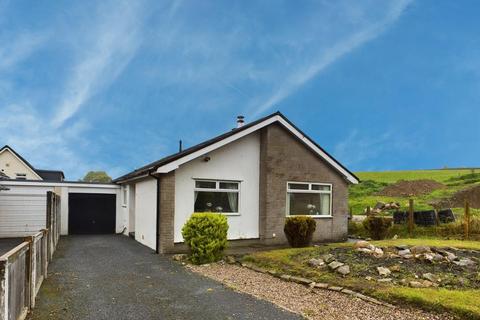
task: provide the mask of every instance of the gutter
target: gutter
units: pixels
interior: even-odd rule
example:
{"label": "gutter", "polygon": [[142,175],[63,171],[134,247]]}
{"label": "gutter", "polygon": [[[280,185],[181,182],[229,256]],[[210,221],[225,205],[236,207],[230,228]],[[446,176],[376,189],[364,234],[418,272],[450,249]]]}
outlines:
{"label": "gutter", "polygon": [[149,176],[155,179],[156,179],[157,183],[156,204],[156,240],[155,251],[158,255],[160,253],[159,246],[160,226],[160,177],[153,175],[149,170],[148,175]]}

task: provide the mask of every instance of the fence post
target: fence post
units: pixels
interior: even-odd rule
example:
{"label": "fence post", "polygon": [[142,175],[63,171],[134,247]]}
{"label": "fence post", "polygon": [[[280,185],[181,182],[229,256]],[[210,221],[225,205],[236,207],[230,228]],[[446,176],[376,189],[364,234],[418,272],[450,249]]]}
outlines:
{"label": "fence post", "polygon": [[469,239],[470,227],[470,211],[469,204],[468,200],[465,200],[465,206],[464,219],[464,223],[465,239],[467,240]]}
{"label": "fence post", "polygon": [[411,237],[413,236],[414,220],[414,201],[413,199],[409,199],[409,205],[408,224],[408,228],[409,236]]}
{"label": "fence post", "polygon": [[43,264],[43,269],[44,273],[43,275],[45,280],[47,278],[48,258],[48,229],[43,229],[42,232],[43,232],[43,236],[41,240],[42,242],[43,240],[43,244],[42,248],[44,248],[43,253],[42,251],[43,260],[42,258]]}
{"label": "fence post", "polygon": [[368,206],[367,206],[366,210],[367,208],[366,215],[367,217],[371,215],[371,208],[372,207]]}
{"label": "fence post", "polygon": [[8,320],[8,260],[4,259],[6,260],[0,260],[0,320]]}
{"label": "fence post", "polygon": [[35,293],[35,263],[34,242],[34,236],[29,236],[24,238],[24,242],[28,242],[28,250],[26,256],[26,281],[28,285],[25,286],[28,291],[28,306],[30,310],[34,307]]}

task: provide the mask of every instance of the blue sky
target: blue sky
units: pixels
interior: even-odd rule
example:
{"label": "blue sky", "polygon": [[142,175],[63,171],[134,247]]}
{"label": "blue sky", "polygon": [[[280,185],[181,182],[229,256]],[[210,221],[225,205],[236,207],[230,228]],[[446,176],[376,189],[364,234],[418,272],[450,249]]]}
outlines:
{"label": "blue sky", "polygon": [[63,169],[69,179],[79,179],[89,170],[105,170],[114,177],[176,151],[181,138],[187,147],[232,128],[237,114],[244,114],[247,122],[279,110],[351,170],[379,170],[479,166],[480,148],[480,21],[477,14],[480,9],[479,1],[353,1],[76,1],[0,1],[0,144],[9,144],[38,168]]}

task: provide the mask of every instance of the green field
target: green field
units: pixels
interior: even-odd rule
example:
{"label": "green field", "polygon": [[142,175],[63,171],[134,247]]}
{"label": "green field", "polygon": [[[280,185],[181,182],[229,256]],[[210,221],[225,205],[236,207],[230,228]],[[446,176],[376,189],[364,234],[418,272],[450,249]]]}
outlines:
{"label": "green field", "polygon": [[[375,195],[386,186],[402,180],[415,180],[430,179],[444,184],[446,188],[434,191],[429,194],[420,196],[412,197],[415,201],[415,210],[425,210],[432,209],[431,203],[437,200],[449,198],[456,192],[480,183],[480,169],[476,168],[467,169],[448,169],[426,170],[395,171],[373,172],[360,172],[354,173],[360,178],[361,183],[357,185],[352,185],[349,190],[349,206],[354,214],[363,214],[366,207],[373,207],[378,201],[387,202],[398,202],[402,206],[401,210],[407,210],[409,197],[388,197]],[[461,208],[453,208],[456,213],[461,214],[464,210]],[[472,211],[476,213],[477,209]]]}

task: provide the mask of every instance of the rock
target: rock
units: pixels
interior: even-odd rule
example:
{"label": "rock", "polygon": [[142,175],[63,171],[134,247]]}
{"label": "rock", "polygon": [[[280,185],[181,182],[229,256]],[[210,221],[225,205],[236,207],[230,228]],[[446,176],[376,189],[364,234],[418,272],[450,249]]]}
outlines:
{"label": "rock", "polygon": [[451,262],[457,259],[457,256],[454,254],[450,252],[446,251],[445,254],[445,258],[449,261]]}
{"label": "rock", "polygon": [[188,256],[185,254],[176,254],[172,256],[172,259],[175,261],[182,261],[186,260]]}
{"label": "rock", "polygon": [[227,262],[229,264],[235,264],[236,262],[236,260],[234,256],[228,255],[230,256],[226,256],[225,258],[225,262]]}
{"label": "rock", "polygon": [[325,289],[328,288],[329,284],[327,283],[315,283],[314,287],[315,286],[317,288]]}
{"label": "rock", "polygon": [[389,269],[385,267],[377,267],[377,270],[380,276],[387,276],[391,274],[391,273],[390,269]]}
{"label": "rock", "polygon": [[396,233],[392,238],[393,240],[397,240],[398,239],[398,235]]}
{"label": "rock", "polygon": [[377,247],[378,248],[375,248],[373,252],[374,256],[378,257],[382,257],[384,253],[382,249]]}
{"label": "rock", "polygon": [[355,251],[362,252],[366,253],[371,254],[373,251],[367,248],[357,248],[359,249],[355,249],[357,250]]}
{"label": "rock", "polygon": [[398,245],[394,247],[398,250],[404,250],[409,249],[409,246],[407,245]]}
{"label": "rock", "polygon": [[439,282],[440,279],[433,274],[431,273],[425,273],[422,275],[423,279],[427,280],[433,283],[435,282]]}
{"label": "rock", "polygon": [[312,267],[317,268],[325,265],[325,262],[321,259],[320,259],[313,258],[308,261],[308,265]]}
{"label": "rock", "polygon": [[372,281],[373,279],[374,278],[370,276],[366,276],[365,279],[368,281]]}
{"label": "rock", "polygon": [[362,240],[355,242],[353,246],[353,248],[357,249],[360,248],[368,248],[370,245],[370,243],[366,241]]}
{"label": "rock", "polygon": [[434,261],[439,262],[444,260],[444,258],[441,254],[437,253],[435,253],[433,259]]}
{"label": "rock", "polygon": [[406,254],[402,256],[402,258],[407,259],[412,259],[414,256],[411,254]]}
{"label": "rock", "polygon": [[401,269],[402,268],[398,265],[393,265],[395,266],[390,266],[389,269],[391,272],[399,272]]}
{"label": "rock", "polygon": [[344,276],[348,275],[350,272],[350,267],[348,265],[344,265],[339,267],[336,269],[336,272]]}
{"label": "rock", "polygon": [[328,264],[329,263],[335,260],[335,257],[331,254],[325,254],[320,257],[324,262]]}
{"label": "rock", "polygon": [[392,282],[393,279],[391,278],[381,278],[383,279],[378,279],[377,282]]}
{"label": "rock", "polygon": [[378,201],[380,202],[377,202],[373,209],[380,209],[380,210],[384,208],[385,208],[386,204],[384,202]]}
{"label": "rock", "polygon": [[435,255],[432,253],[425,253],[424,255],[424,259],[429,262],[433,262],[434,258]]}
{"label": "rock", "polygon": [[410,247],[410,251],[414,254],[418,254],[431,253],[431,248],[427,246],[415,246],[411,248]]}
{"label": "rock", "polygon": [[411,251],[408,249],[403,249],[398,251],[398,255],[402,256],[402,257],[408,254],[411,254]]}
{"label": "rock", "polygon": [[476,265],[476,263],[472,260],[468,258],[463,258],[458,261],[453,261],[453,263],[457,265],[462,267],[466,267]]}
{"label": "rock", "polygon": [[345,264],[337,261],[334,261],[330,263],[329,262],[328,266],[331,270],[335,270],[340,267],[344,265]]}
{"label": "rock", "polygon": [[428,280],[423,280],[425,281],[410,281],[409,285],[413,288],[426,288],[434,286],[434,283]]}
{"label": "rock", "polygon": [[334,291],[339,292],[345,288],[338,286],[329,286],[328,289]]}
{"label": "rock", "polygon": [[308,285],[314,281],[302,277],[292,276],[290,278],[290,282],[291,281],[301,284]]}

